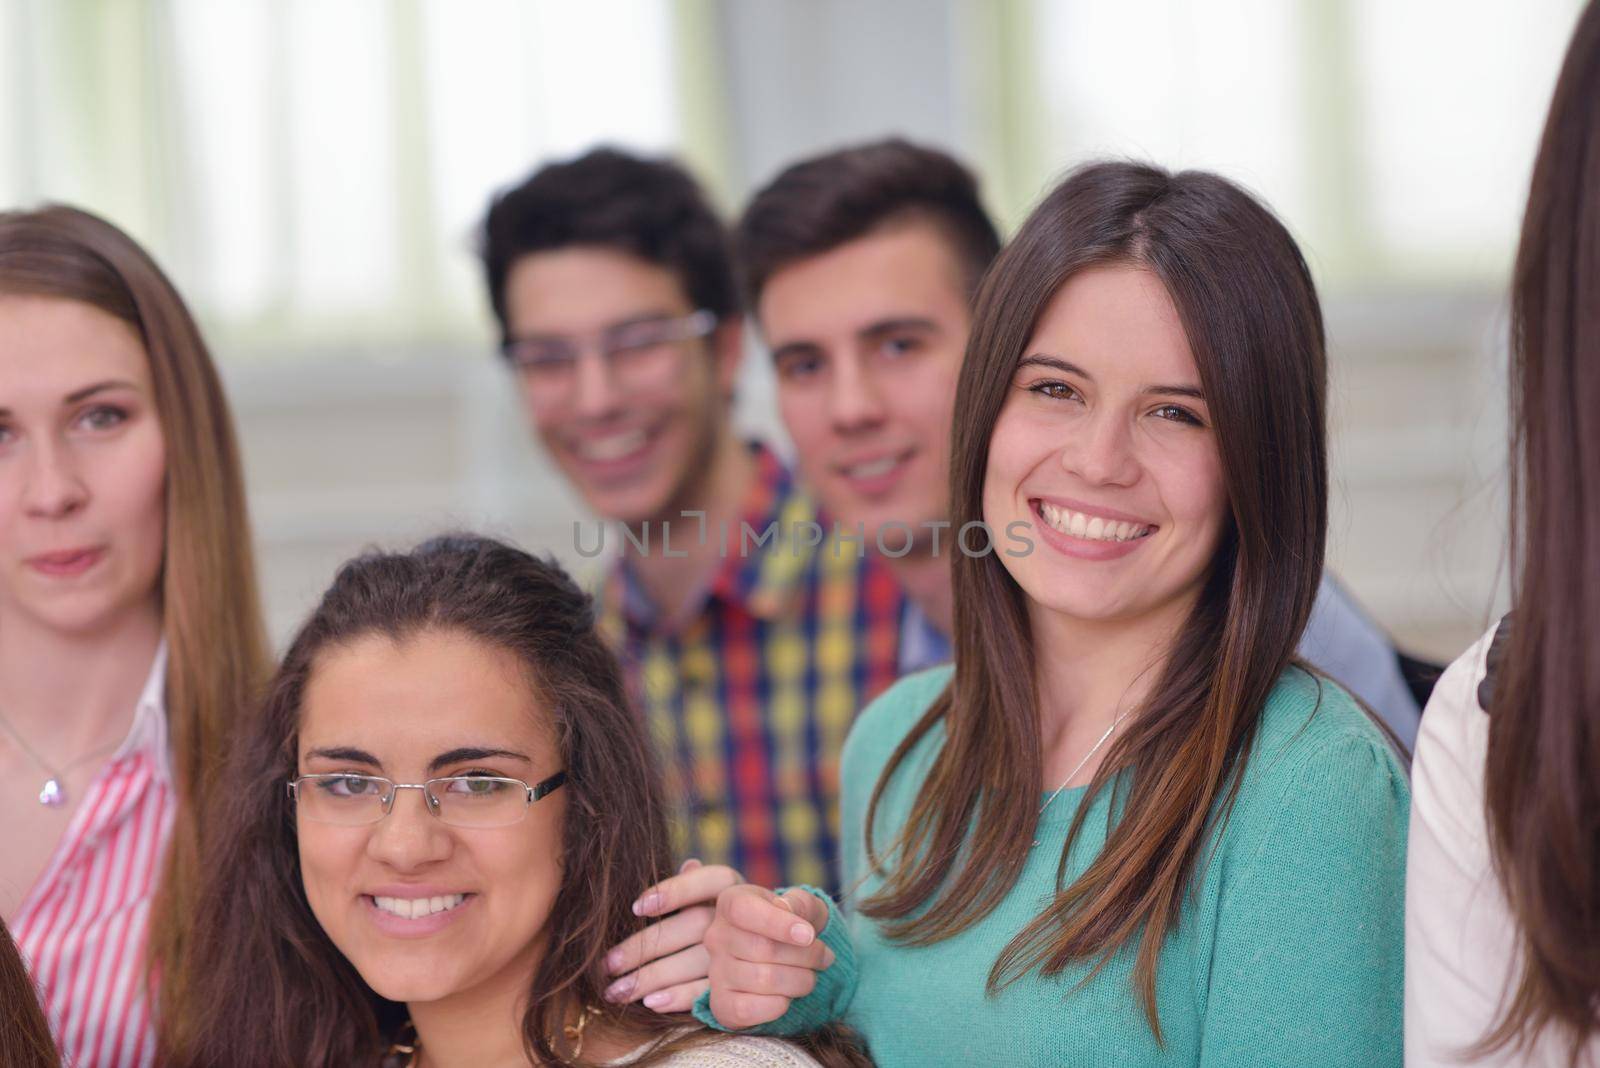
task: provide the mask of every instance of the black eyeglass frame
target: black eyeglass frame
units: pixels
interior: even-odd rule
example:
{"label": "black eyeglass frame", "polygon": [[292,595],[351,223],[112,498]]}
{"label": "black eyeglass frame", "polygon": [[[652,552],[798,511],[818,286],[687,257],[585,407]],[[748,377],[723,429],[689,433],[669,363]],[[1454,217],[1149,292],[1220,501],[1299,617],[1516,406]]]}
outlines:
{"label": "black eyeglass frame", "polygon": [[[702,308],[681,316],[664,318],[658,322],[664,329],[663,335],[646,346],[620,346],[614,344],[609,335],[620,327],[607,327],[591,340],[565,336],[559,338],[573,350],[573,366],[582,354],[585,340],[590,340],[602,358],[608,365],[617,354],[632,349],[664,344],[674,344],[706,337],[712,334],[720,323],[720,318],[715,312]],[[504,336],[498,346],[500,354],[509,367],[517,371],[527,370],[526,364],[518,358],[517,351],[520,346],[534,340],[557,340]],[[625,325],[636,326],[642,324],[634,323]]]}

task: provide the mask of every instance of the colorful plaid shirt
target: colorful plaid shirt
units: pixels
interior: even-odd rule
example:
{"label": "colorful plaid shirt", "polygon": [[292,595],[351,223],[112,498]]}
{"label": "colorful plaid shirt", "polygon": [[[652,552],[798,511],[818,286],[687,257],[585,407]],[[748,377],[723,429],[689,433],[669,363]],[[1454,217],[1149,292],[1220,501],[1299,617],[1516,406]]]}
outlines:
{"label": "colorful plaid shirt", "polygon": [[864,549],[854,530],[836,531],[770,450],[753,444],[758,472],[742,508],[740,529],[708,530],[724,557],[705,594],[702,608],[687,623],[668,632],[624,559],[608,572],[601,594],[601,627],[620,652],[634,697],[649,722],[676,806],[673,841],[680,855],[733,866],[750,881],[769,886],[805,883],[832,888],[837,884],[839,756],[855,714],[897,677],[903,594],[882,560]]}

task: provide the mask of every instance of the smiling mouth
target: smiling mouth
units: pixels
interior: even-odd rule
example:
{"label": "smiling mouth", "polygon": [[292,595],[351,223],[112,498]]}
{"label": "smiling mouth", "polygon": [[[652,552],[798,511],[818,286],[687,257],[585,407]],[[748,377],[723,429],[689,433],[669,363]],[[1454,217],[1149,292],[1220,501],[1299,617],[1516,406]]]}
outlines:
{"label": "smiling mouth", "polygon": [[1034,500],[1035,513],[1053,530],[1077,539],[1117,543],[1134,541],[1147,537],[1159,528],[1154,525],[1115,521],[1059,507],[1043,500]]}
{"label": "smiling mouth", "polygon": [[583,461],[595,463],[611,463],[631,458],[649,446],[658,433],[653,429],[635,429],[604,436],[571,441],[569,448],[577,458]]}
{"label": "smiling mouth", "polygon": [[453,894],[447,895],[412,899],[383,896],[364,895],[379,911],[407,920],[415,920],[456,909],[466,902],[473,894]]}
{"label": "smiling mouth", "polygon": [[840,465],[835,468],[840,474],[849,479],[864,480],[878,478],[890,473],[909,461],[914,454],[915,449],[882,457],[873,460],[847,465]]}

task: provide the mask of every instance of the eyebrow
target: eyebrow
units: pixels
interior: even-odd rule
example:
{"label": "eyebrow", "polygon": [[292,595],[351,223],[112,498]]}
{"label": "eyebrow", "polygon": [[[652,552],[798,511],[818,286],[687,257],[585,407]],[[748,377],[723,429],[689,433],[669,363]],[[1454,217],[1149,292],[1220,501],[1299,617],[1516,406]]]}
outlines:
{"label": "eyebrow", "polygon": [[524,754],[504,749],[475,747],[459,747],[438,755],[428,764],[428,770],[432,772],[452,764],[495,758],[509,758],[532,764],[530,758]]}
{"label": "eyebrow", "polygon": [[[640,312],[602,325],[599,329],[599,333],[606,333],[645,323],[675,318],[675,313],[665,309]],[[544,342],[569,340],[573,335],[555,331],[534,331],[526,333],[507,332],[505,339],[508,342]]]}
{"label": "eyebrow", "polygon": [[[902,332],[937,333],[940,329],[939,324],[929,318],[914,316],[901,316],[876,321],[857,330],[855,334],[857,339],[870,341],[890,334]],[[814,341],[803,339],[784,343],[771,351],[772,358],[776,363],[788,356],[800,354],[813,354],[821,351],[822,346]]]}
{"label": "eyebrow", "polygon": [[639,324],[691,315],[692,312],[675,315],[671,310],[659,309],[637,313],[608,323],[601,329],[608,330],[616,330]]}
{"label": "eyebrow", "polygon": [[[531,763],[531,759],[524,754],[504,749],[480,747],[459,747],[438,755],[427,765],[430,773],[452,764],[499,757],[519,760],[525,763]],[[307,754],[308,758],[318,757],[330,760],[366,764],[382,768],[382,762],[370,753],[353,747],[312,748]]]}
{"label": "eyebrow", "polygon": [[787,357],[801,355],[811,355],[821,352],[821,346],[814,342],[805,340],[787,342],[773,349],[771,353],[773,363],[779,363]]}
{"label": "eyebrow", "polygon": [[936,322],[925,317],[903,316],[877,321],[857,331],[858,338],[868,339],[903,331],[936,332],[940,329]]}
{"label": "eyebrow", "polygon": [[371,754],[365,751],[351,747],[333,747],[329,748],[315,748],[307,752],[307,758],[318,757],[334,761],[361,763],[381,767],[381,761]]}
{"label": "eyebrow", "polygon": [[116,389],[127,389],[137,391],[138,386],[130,380],[113,379],[103,381],[83,388],[67,395],[64,403],[74,404],[99,393]]}
{"label": "eyebrow", "polygon": [[[1022,358],[1017,365],[1019,369],[1026,366],[1040,366],[1052,368],[1068,374],[1075,375],[1093,383],[1093,376],[1080,367],[1058,357],[1042,354],[1031,354]],[[1192,398],[1204,402],[1206,397],[1199,387],[1189,385],[1152,385],[1141,390],[1142,395],[1176,396]]]}
{"label": "eyebrow", "polygon": [[[129,380],[111,379],[92,384],[77,390],[63,397],[63,405],[73,405],[100,393],[120,389],[125,389],[137,392],[139,388],[137,384]],[[11,417],[11,409],[0,407],[0,417]]]}

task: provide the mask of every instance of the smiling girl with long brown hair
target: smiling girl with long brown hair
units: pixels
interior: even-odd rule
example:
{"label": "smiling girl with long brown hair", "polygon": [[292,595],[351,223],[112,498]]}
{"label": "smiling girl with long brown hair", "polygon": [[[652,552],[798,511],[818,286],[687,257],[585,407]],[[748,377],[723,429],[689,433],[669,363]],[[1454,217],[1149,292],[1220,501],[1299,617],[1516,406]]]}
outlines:
{"label": "smiling girl with long brown hair", "polygon": [[[855,897],[847,918],[806,891],[736,887],[723,893],[707,937],[711,987],[702,1018],[793,1034],[842,1016],[864,1033],[880,1066],[967,1063],[1167,1065],[1398,1065],[1401,1054],[1401,903],[1408,787],[1391,741],[1349,695],[1293,658],[1321,573],[1327,509],[1324,330],[1310,274],[1285,228],[1249,194],[1213,175],[1110,162],[1075,171],[1035,211],[985,280],[958,389],[952,463],[953,528],[984,522],[954,558],[956,665],[904,680],[860,717],[844,754],[845,884]],[[1028,530],[1029,548],[1014,547],[1011,531]]]}

